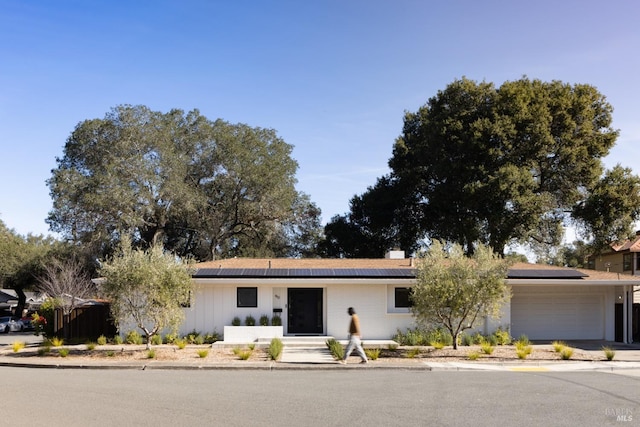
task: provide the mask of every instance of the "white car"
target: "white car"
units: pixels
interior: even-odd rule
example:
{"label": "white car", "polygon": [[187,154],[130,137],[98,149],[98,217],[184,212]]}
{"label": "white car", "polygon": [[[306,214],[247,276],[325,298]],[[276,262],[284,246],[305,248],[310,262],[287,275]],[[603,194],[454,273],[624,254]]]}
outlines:
{"label": "white car", "polygon": [[13,332],[17,332],[22,331],[24,327],[23,323],[19,320],[15,320],[9,316],[0,317],[0,332],[4,333]]}

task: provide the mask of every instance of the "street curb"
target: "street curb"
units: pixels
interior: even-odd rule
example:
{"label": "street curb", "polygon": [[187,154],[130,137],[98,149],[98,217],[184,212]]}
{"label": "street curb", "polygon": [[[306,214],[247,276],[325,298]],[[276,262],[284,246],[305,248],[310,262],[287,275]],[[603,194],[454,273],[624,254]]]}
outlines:
{"label": "street curb", "polygon": [[334,363],[274,362],[267,364],[254,364],[241,362],[226,364],[198,365],[165,363],[139,363],[135,364],[127,363],[101,364],[47,363],[16,362],[0,361],[0,367],[17,368],[50,369],[99,370],[181,370],[260,371],[325,371],[329,370],[360,371],[404,370],[432,372],[448,372],[473,371],[496,372],[606,372],[623,371],[633,369],[640,369],[640,362],[624,362],[618,361],[611,364],[601,362],[590,366],[579,366],[575,364],[567,364],[559,365],[551,363],[547,364],[533,363],[513,365],[506,364],[468,363],[458,364],[454,363],[398,365],[381,364],[377,365],[370,363],[365,366],[359,364],[343,365]]}

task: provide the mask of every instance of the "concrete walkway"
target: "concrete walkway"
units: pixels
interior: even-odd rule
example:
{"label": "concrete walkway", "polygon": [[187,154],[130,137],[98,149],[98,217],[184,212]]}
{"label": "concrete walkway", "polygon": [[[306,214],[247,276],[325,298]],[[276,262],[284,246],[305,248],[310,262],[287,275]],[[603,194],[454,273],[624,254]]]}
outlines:
{"label": "concrete walkway", "polygon": [[333,357],[327,347],[320,347],[316,346],[310,347],[302,347],[284,346],[280,361],[282,363],[292,363],[315,364],[336,364],[338,363]]}

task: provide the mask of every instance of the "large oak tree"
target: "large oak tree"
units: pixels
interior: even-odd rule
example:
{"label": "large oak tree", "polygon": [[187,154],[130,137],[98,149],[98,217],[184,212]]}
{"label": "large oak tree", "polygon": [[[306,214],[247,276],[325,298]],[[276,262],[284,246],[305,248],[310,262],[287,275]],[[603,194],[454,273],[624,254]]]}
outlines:
{"label": "large oak tree", "polygon": [[[389,248],[413,235],[416,241],[427,238],[459,243],[469,253],[473,253],[477,241],[486,244],[502,255],[508,244],[559,245],[565,225],[573,221],[595,242],[626,237],[638,215],[639,188],[636,177],[621,168],[605,173],[602,159],[614,145],[618,132],[612,128],[612,107],[594,86],[583,84],[571,85],[557,81],[547,82],[525,78],[503,84],[498,89],[491,83],[480,83],[463,78],[450,84],[415,112],[405,113],[403,132],[395,143],[390,161],[391,173],[384,178],[387,187],[385,204],[367,201],[379,192],[375,186],[354,201],[364,201],[370,206],[392,206],[393,210],[384,211],[365,209],[352,202],[349,218],[359,218],[357,223],[376,224],[368,232],[382,238]],[[397,219],[401,212],[414,221]],[[358,216],[358,212],[369,212],[364,220]],[[406,224],[417,227],[418,231],[407,229]],[[616,191],[610,191],[614,182]]]}
{"label": "large oak tree", "polygon": [[87,120],[78,124],[66,143],[63,157],[57,159],[57,166],[48,182],[53,200],[53,208],[48,219],[51,228],[70,240],[92,246],[97,254],[107,254],[126,233],[141,247],[150,247],[156,241],[170,250],[202,260],[251,252],[258,248],[269,248],[276,229],[295,219],[295,210],[302,199],[311,207],[315,206],[295,190],[297,162],[291,158],[292,146],[284,142],[273,130],[228,123],[222,120],[211,121],[196,111],[171,110],[167,113],[153,111],[143,106],[122,105],[115,108],[102,119]]}

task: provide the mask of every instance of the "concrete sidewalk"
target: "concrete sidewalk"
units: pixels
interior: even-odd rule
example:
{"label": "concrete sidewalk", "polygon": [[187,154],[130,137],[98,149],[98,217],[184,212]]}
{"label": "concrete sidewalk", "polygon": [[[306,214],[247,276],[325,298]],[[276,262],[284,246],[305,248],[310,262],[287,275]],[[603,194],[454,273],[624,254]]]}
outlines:
{"label": "concrete sidewalk", "polygon": [[[287,340],[280,360],[276,362],[261,360],[210,360],[194,358],[179,360],[137,359],[121,360],[104,357],[74,359],[72,355],[67,358],[55,357],[41,357],[12,352],[9,345],[0,345],[0,366],[15,367],[71,369],[233,369],[297,370],[340,369],[394,369],[436,371],[464,371],[473,370],[480,371],[547,372],[594,371],[612,371],[632,369],[640,369],[640,345],[598,342],[565,342],[569,346],[594,355],[594,361],[566,360],[516,360],[494,361],[484,360],[466,361],[462,360],[442,362],[425,359],[402,359],[388,360],[380,359],[361,366],[354,357],[347,365],[341,365],[331,356],[324,340],[292,339]],[[602,361],[602,348],[604,344],[616,350],[615,360],[611,361]],[[386,341],[375,342],[367,341],[367,347],[389,345]],[[212,347],[230,348],[234,344],[226,343],[215,343]],[[534,347],[542,349],[551,348],[551,344],[534,344]],[[32,352],[37,348],[38,344],[34,343],[30,345]],[[340,341],[345,346],[347,341]]]}

